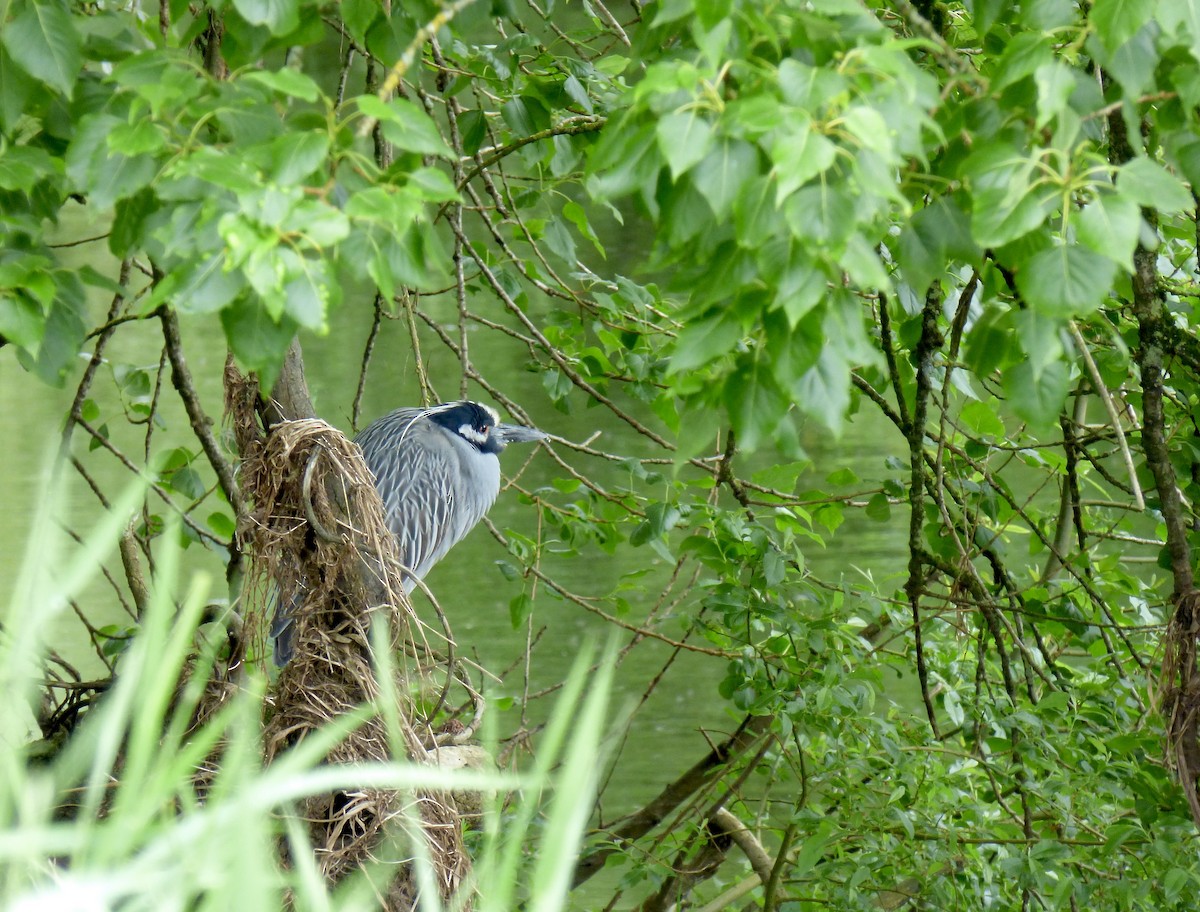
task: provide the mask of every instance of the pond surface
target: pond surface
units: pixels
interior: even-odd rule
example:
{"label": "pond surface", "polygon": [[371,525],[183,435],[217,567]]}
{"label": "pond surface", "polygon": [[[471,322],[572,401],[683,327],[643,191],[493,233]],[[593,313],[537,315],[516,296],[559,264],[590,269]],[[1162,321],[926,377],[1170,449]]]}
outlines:
{"label": "pond surface", "polygon": [[[460,651],[494,674],[509,673],[494,688],[491,704],[502,736],[519,728],[523,694],[536,694],[561,681],[587,641],[605,642],[612,625],[576,604],[537,592],[529,624],[512,625],[508,603],[522,592],[522,581],[507,580],[496,564],[507,555],[487,529],[480,526],[429,574],[427,581],[449,617]],[[638,709],[626,736],[628,743],[653,742],[654,750],[627,749],[616,767],[606,817],[631,809],[697,760],[734,723],[715,690],[725,671],[722,660],[686,652],[677,657],[662,684],[647,695],[644,688],[671,659],[672,647],[649,639],[628,654],[618,675],[613,717]],[[6,442],[0,504],[0,605],[7,605],[31,523],[80,371],[60,390],[50,389],[22,370],[11,351],[0,349],[0,432]],[[304,340],[309,380],[319,413],[348,433],[367,326],[357,307],[369,307],[369,296],[349,293],[329,336]],[[805,554],[809,569],[826,581],[903,574],[906,522],[898,510],[890,523],[872,522],[859,511],[849,511],[836,540],[853,543],[853,554],[813,547]],[[840,439],[814,428],[802,441],[814,465],[798,487],[820,487],[828,475],[848,467],[871,488],[888,473],[883,460],[907,450],[898,433],[871,414],[849,423]],[[553,578],[574,593],[608,595],[618,579],[629,576],[641,589],[623,595],[643,606],[655,602],[672,569],[650,548],[622,549],[613,557],[594,547],[581,558],[553,561]],[[93,393],[116,446],[140,463],[145,432],[126,423],[112,373],[126,364],[155,371],[162,343],[158,323],[123,327],[110,345]],[[419,402],[407,327],[400,321],[383,322],[363,401],[362,424],[396,407]],[[503,392],[529,409],[546,401],[540,376],[526,369],[527,358],[497,333],[477,333],[471,337],[472,357]],[[596,447],[637,456],[645,451],[623,422],[604,409],[577,407],[569,414],[554,410],[530,416],[542,429],[569,440],[582,441],[599,434]],[[181,320],[188,363],[209,414],[219,421],[225,344],[215,320]],[[548,487],[565,473],[544,453],[513,447],[501,460],[506,473],[520,471],[519,484],[528,491]],[[69,613],[58,619],[54,636],[63,654],[86,678],[101,669],[77,617]],[[76,473],[65,474],[65,523],[77,534],[85,534],[103,511],[95,496]],[[107,452],[89,452],[88,436],[78,430],[72,446],[101,489],[111,495],[129,481],[129,471]],[[195,445],[168,379],[163,379],[163,427],[153,430],[153,451]],[[503,492],[490,517],[498,528],[538,539],[537,513],[512,490]],[[423,356],[441,399],[458,398],[457,364],[427,330],[422,337]],[[98,578],[79,604],[94,625],[129,623],[108,583]],[[185,553],[185,571],[210,575],[213,598],[224,597],[221,557],[193,543]],[[531,703],[527,724],[542,720],[553,697]],[[623,470],[591,462],[581,468],[613,479]],[[120,579],[120,561],[114,556],[107,562],[111,574]],[[775,456],[759,453],[754,464],[766,467]],[[538,642],[528,665],[522,660],[532,639]],[[94,256],[81,248],[81,263]],[[166,513],[151,495],[152,509]],[[662,631],[677,638],[682,629]],[[107,303],[96,301],[98,315]]]}

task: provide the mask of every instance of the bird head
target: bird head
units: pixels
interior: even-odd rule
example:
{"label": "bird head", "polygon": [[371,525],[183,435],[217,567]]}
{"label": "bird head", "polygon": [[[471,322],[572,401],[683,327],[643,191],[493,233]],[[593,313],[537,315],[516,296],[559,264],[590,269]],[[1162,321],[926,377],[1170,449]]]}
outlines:
{"label": "bird head", "polygon": [[535,428],[500,423],[498,414],[488,406],[478,403],[464,400],[435,406],[426,413],[428,418],[471,444],[484,453],[500,454],[509,443],[532,442],[547,438],[547,434]]}

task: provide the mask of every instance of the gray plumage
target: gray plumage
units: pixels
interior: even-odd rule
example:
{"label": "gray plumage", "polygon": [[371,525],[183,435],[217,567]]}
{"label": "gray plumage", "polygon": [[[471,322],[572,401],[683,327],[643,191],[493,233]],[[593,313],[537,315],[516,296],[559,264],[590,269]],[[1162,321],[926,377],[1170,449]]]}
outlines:
{"label": "gray plumage", "polygon": [[[500,485],[499,455],[509,443],[530,442],[546,438],[538,429],[501,424],[494,410],[475,402],[461,401],[424,408],[400,408],[372,423],[355,438],[375,479],[384,508],[387,526],[397,540],[399,558],[405,569],[403,587],[409,593],[426,573],[483,518],[498,496]],[[277,664],[285,664],[291,653],[292,626],[290,613],[277,612],[272,626]]]}

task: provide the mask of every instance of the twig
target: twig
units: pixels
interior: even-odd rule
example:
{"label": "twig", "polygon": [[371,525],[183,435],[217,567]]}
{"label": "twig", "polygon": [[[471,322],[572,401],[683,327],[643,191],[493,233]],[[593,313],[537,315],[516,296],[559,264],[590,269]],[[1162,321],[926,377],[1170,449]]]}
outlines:
{"label": "twig", "polygon": [[[376,94],[380,101],[386,102],[398,88],[402,80],[412,65],[418,49],[448,23],[461,11],[476,0],[455,0],[436,14],[424,25],[420,27],[390,71]],[[358,133],[360,138],[365,137],[376,125],[375,119],[368,116],[360,126]]]}
{"label": "twig", "polygon": [[721,806],[709,819],[710,827],[727,834],[745,855],[752,868],[762,882],[766,883],[770,878],[774,869],[774,863],[760,841],[746,826],[744,822],[726,808]]}
{"label": "twig", "polygon": [[103,351],[116,328],[118,315],[125,302],[125,288],[128,282],[131,261],[127,258],[122,261],[118,277],[118,284],[121,288],[112,299],[105,324],[102,328],[75,393],[62,434],[59,450],[60,457],[69,452],[71,437],[75,426],[82,419],[82,409],[96,372],[102,362]]}
{"label": "twig", "polygon": [[121,536],[118,543],[121,560],[134,603],[137,619],[141,620],[145,615],[149,601],[149,592],[145,582],[141,567],[137,541],[131,527],[127,526]]}
{"label": "twig", "polygon": [[177,318],[173,310],[163,307],[160,314],[167,354],[172,366],[172,382],[183,404],[193,431],[199,441],[229,503],[239,515],[244,511],[244,503],[230,462],[223,452],[212,430],[213,421],[205,414],[184,357]]}
{"label": "twig", "polygon": [[629,843],[647,834],[656,827],[674,810],[702,787],[712,782],[731,760],[746,751],[768,732],[773,720],[768,716],[746,716],[742,721],[737,730],[719,745],[713,746],[707,754],[663,789],[659,794],[635,814],[629,816],[621,826],[609,833],[606,842],[581,858],[575,870],[572,886],[576,888],[600,871],[608,858]]}
{"label": "twig", "polygon": [[383,297],[381,292],[376,290],[373,306],[373,315],[372,324],[364,348],[355,395],[353,400],[351,414],[351,427],[356,433],[359,428],[362,401],[365,393],[366,379],[369,365],[372,357],[382,320]]}
{"label": "twig", "polygon": [[179,515],[184,523],[200,537],[222,548],[226,548],[229,544],[202,527],[185,511],[176,504],[169,493],[157,482],[151,479],[147,473],[141,469],[116,447],[100,431],[81,418],[76,422],[80,427],[121,462],[122,465],[135,475],[148,481],[149,486],[160,498],[167,505]]}
{"label": "twig", "polygon": [[1103,403],[1108,414],[1129,479],[1136,508],[1140,511],[1145,510],[1145,502],[1119,413],[1095,362],[1091,355],[1090,350],[1075,321],[1070,319],[1068,326],[1080,355],[1084,360],[1091,378],[1093,390]]}
{"label": "twig", "polygon": [[415,292],[407,292],[400,303],[404,309],[414,360],[414,366],[421,392],[421,405],[429,405],[439,401],[436,391],[433,387],[423,360],[420,341],[415,320],[415,315],[421,312],[416,308],[417,296]]}

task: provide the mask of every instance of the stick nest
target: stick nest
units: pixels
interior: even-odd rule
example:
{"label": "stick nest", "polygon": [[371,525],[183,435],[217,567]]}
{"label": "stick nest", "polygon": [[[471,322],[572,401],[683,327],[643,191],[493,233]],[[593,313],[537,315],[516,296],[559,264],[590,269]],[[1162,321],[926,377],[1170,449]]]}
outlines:
{"label": "stick nest", "polygon": [[[258,611],[250,610],[246,630],[258,632],[248,645],[252,654],[268,655],[266,634],[275,605],[291,606],[293,654],[270,692],[263,740],[266,763],[319,727],[379,699],[381,691],[371,647],[371,625],[385,622],[392,657],[431,654],[424,627],[420,624],[403,589],[395,542],[385,523],[383,508],[360,450],[337,430],[317,419],[280,422],[263,436],[254,413],[253,382],[236,376],[227,380],[227,404],[242,457],[240,482],[248,507],[238,524],[239,545],[253,557],[244,592],[266,594]],[[308,825],[320,868],[331,883],[371,860],[423,839],[436,868],[443,902],[455,892],[469,868],[460,835],[459,815],[451,796],[362,789],[313,797],[298,809]],[[330,751],[329,764],[390,760],[392,753],[385,721],[378,712]],[[399,717],[408,760],[430,762],[414,724],[406,695],[420,692],[422,671],[397,660],[394,693],[400,695]],[[388,911],[416,907],[415,881],[408,864],[402,864],[384,898]]]}

